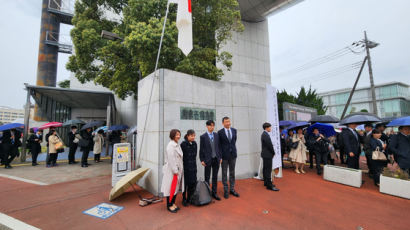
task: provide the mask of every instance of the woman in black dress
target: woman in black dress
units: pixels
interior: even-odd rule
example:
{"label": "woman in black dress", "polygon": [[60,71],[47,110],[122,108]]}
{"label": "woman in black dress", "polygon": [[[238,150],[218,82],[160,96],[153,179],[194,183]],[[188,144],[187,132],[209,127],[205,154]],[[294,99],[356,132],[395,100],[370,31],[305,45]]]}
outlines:
{"label": "woman in black dress", "polygon": [[194,130],[188,130],[181,145],[181,148],[183,152],[183,161],[184,175],[185,187],[183,195],[183,205],[186,206],[190,203],[192,195],[195,191],[197,180],[197,164],[196,160],[197,156],[197,144],[195,140],[196,135]]}

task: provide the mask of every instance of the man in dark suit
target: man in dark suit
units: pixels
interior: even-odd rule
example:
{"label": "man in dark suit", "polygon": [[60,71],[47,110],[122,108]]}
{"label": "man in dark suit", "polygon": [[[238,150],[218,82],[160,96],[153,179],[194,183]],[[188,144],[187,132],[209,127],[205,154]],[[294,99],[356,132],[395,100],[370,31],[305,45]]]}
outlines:
{"label": "man in dark suit", "polygon": [[261,141],[262,147],[261,156],[263,160],[263,171],[264,185],[268,190],[279,191],[272,183],[271,175],[272,173],[272,161],[275,154],[274,148],[269,134],[271,131],[271,124],[269,123],[264,123],[263,126],[264,131],[263,132],[261,136]]}
{"label": "man in dark suit", "polygon": [[3,134],[3,142],[2,140],[4,151],[4,161],[5,167],[6,169],[10,169],[12,168],[11,163],[17,155],[18,156],[19,156],[19,152],[18,147],[20,147],[21,145],[20,137],[21,139],[21,134],[18,130],[14,129],[10,130],[6,130]]}
{"label": "man in dark suit", "polygon": [[388,146],[389,153],[393,154],[395,160],[403,171],[407,171],[407,173],[410,173],[410,126],[400,126],[399,129],[399,133],[390,138],[390,142]]}
{"label": "man in dark suit", "polygon": [[353,123],[351,124],[347,124],[347,128],[343,129],[342,134],[344,150],[347,155],[347,162],[348,168],[360,169],[359,168],[359,159],[361,151],[360,144],[360,137],[358,133],[357,133],[355,129],[358,125],[358,124]]}
{"label": "man in dark suit", "polygon": [[[223,117],[222,122],[224,128],[218,131],[219,141],[220,150],[222,154],[222,180],[224,187],[224,198],[228,199],[229,193],[237,197],[240,195],[235,191],[235,169],[237,154],[236,144],[237,134],[237,130],[231,127],[230,117]],[[229,180],[230,188],[228,193],[228,188],[227,175],[228,167],[229,169]]]}
{"label": "man in dark suit", "polygon": [[282,168],[286,169],[287,168],[284,164],[283,162],[285,151],[286,153],[286,138],[284,133],[283,132],[284,128],[283,126],[279,126],[280,139],[281,147],[281,156]]}
{"label": "man in dark suit", "polygon": [[364,129],[365,127],[365,133],[362,139],[363,139],[363,151],[365,152],[366,162],[369,170],[368,175],[371,179],[375,173],[374,172],[372,164],[372,149],[370,143],[370,142],[372,135],[373,125],[368,123],[369,124],[365,124]]}
{"label": "man in dark suit", "polygon": [[[30,148],[31,146],[32,162],[32,166],[36,166],[38,165],[37,160],[38,155],[41,151],[41,143],[43,138],[42,134],[42,130],[37,130],[37,132],[32,134],[29,138],[28,141]],[[33,131],[34,133],[34,130]]]}
{"label": "man in dark suit", "polygon": [[201,163],[205,168],[205,180],[209,185],[210,176],[212,170],[212,195],[216,200],[220,200],[220,198],[217,194],[217,183],[219,167],[222,162],[222,158],[221,153],[219,147],[219,138],[218,133],[214,132],[215,124],[211,119],[206,122],[207,132],[200,136],[200,146],[199,155]]}
{"label": "man in dark suit", "polygon": [[79,144],[74,142],[75,138],[75,136],[77,133],[77,126],[73,126],[72,125],[71,130],[68,134],[69,144],[68,142],[69,149],[69,153],[68,158],[69,164],[74,164],[79,163],[75,161],[75,155],[78,145]]}

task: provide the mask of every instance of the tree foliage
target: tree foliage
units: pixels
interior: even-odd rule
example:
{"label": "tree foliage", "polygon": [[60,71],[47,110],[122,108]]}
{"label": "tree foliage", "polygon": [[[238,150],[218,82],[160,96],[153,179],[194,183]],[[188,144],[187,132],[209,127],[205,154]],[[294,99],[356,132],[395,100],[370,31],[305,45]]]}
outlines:
{"label": "tree foliage", "polygon": [[322,115],[325,114],[326,110],[326,106],[324,106],[323,101],[321,97],[317,95],[316,90],[312,90],[310,86],[308,91],[303,86],[299,91],[296,96],[293,95],[289,93],[285,90],[279,91],[277,92],[278,106],[279,117],[281,121],[282,120],[284,119],[283,114],[283,102],[287,102],[304,106],[309,107],[315,108],[317,111],[318,115]]}
{"label": "tree foliage", "polygon": [[65,80],[58,82],[58,86],[61,88],[70,88],[70,80]]}
{"label": "tree foliage", "polygon": [[[84,0],[75,2],[75,14],[72,21],[74,27],[70,33],[75,47],[75,54],[71,56],[66,68],[75,73],[80,82],[94,81],[114,91],[120,98],[124,98],[132,94],[137,95],[137,87],[138,77],[141,72],[143,78],[154,71],[157,54],[166,10],[167,0]],[[165,68],[182,72],[213,80],[220,80],[223,74],[221,69],[216,67],[216,62],[222,63],[229,71],[232,64],[231,60],[232,55],[226,52],[222,52],[221,48],[228,40],[232,39],[232,32],[238,32],[243,31],[238,4],[237,0],[194,0],[192,4],[193,26],[193,36],[194,48],[188,56],[184,56],[177,46],[177,40],[178,32],[176,26],[176,16],[177,4],[171,4],[165,31],[159,64],[159,68]],[[115,41],[102,39],[100,35],[102,30],[114,32],[124,39]],[[109,18],[106,13],[106,9],[122,15],[122,20],[114,20]]]}

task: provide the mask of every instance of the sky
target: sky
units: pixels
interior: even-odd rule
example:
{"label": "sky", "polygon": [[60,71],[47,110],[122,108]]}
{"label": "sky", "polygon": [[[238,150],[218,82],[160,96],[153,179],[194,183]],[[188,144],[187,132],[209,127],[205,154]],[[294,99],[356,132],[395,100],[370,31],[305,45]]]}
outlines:
{"label": "sky", "polygon": [[[363,31],[366,30],[370,40],[380,43],[378,47],[371,50],[374,78],[376,84],[398,81],[410,84],[410,15],[408,11],[410,7],[410,0],[393,0],[389,1],[381,0],[306,0],[286,10],[273,15],[269,16],[270,53],[272,84],[279,89],[284,89],[293,94],[302,86],[311,87],[319,92],[328,91],[343,88],[351,88],[359,69],[350,69],[349,64],[360,62],[365,57],[364,53],[356,54],[340,51],[354,42],[363,39]],[[22,108],[25,103],[26,93],[23,83],[35,84],[36,80],[41,8],[41,0],[0,0],[0,80],[0,106],[7,106],[15,108]],[[58,59],[58,69],[57,78],[58,82],[69,78],[71,73],[64,68],[69,55],[60,53]],[[336,51],[343,52],[341,57],[331,61],[326,62],[321,65],[312,65],[311,61],[334,53]],[[359,87],[369,86],[369,79],[368,70],[366,66],[359,82]],[[346,66],[347,72],[337,75],[322,74]],[[62,24],[60,32],[67,36],[71,27]],[[313,68],[305,69],[299,68],[299,72],[293,71],[300,66],[308,66]]]}

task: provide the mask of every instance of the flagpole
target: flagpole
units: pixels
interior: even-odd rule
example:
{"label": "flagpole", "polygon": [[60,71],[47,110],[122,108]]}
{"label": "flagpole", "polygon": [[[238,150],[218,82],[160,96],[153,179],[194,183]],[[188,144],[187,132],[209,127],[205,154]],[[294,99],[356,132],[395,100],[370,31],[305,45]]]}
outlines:
{"label": "flagpole", "polygon": [[168,15],[170,2],[168,0],[167,2],[167,6],[164,22],[162,30],[162,34],[161,35],[159,47],[157,55],[156,63],[155,66],[154,73],[156,73],[158,66],[160,56],[162,45],[164,34],[165,29],[167,20],[167,17]]}

